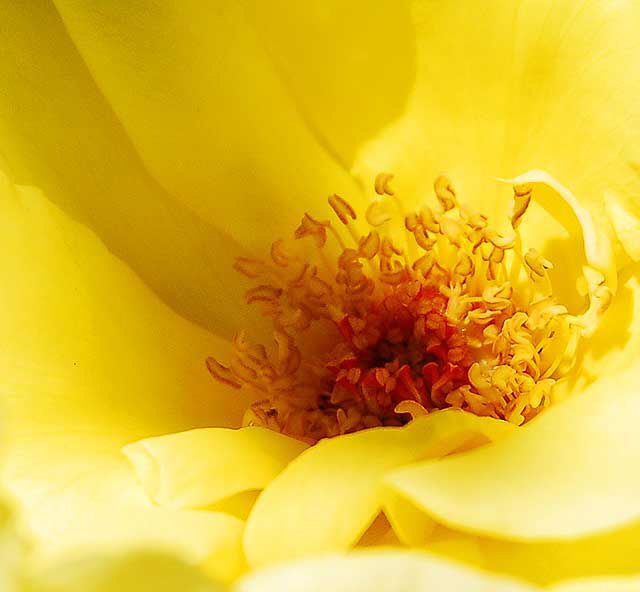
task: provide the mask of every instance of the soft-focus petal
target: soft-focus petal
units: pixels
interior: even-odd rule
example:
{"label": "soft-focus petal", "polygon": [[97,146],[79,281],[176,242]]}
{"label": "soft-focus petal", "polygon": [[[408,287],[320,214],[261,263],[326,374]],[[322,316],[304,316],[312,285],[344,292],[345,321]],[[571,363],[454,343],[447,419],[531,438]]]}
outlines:
{"label": "soft-focus petal", "polygon": [[0,589],[4,592],[31,592],[31,588],[28,588],[29,578],[27,571],[27,559],[28,548],[22,534],[22,526],[15,517],[14,509],[3,493],[0,502]]}
{"label": "soft-focus petal", "polygon": [[630,525],[600,534],[574,539],[535,542],[518,542],[476,535],[439,526],[429,529],[417,544],[427,552],[495,573],[506,575],[544,586],[571,579],[606,576],[632,575],[638,573],[637,555],[640,549],[640,524],[636,522]]}
{"label": "soft-focus petal", "polygon": [[333,592],[404,592],[410,590],[422,590],[468,592],[532,592],[535,588],[513,580],[469,569],[457,564],[443,561],[420,553],[387,550],[360,552],[345,556],[332,556],[289,563],[259,571],[244,578],[236,585],[239,592],[325,592],[329,590]]}
{"label": "soft-focus petal", "polygon": [[623,246],[624,250],[633,261],[640,261],[640,205],[637,200],[636,195],[630,196],[621,195],[612,191],[607,191],[604,196],[606,212],[616,233],[617,237]]}
{"label": "soft-focus petal", "polygon": [[55,566],[40,574],[41,587],[37,588],[38,592],[198,592],[218,592],[223,589],[198,570],[169,555],[141,551],[136,553],[93,556]]}
{"label": "soft-focus petal", "polygon": [[50,199],[100,234],[107,246],[124,259],[159,293],[183,314],[209,327],[229,334],[244,317],[242,298],[243,285],[231,270],[234,258],[243,252],[233,237],[218,231],[163,189],[150,177],[120,123],[96,86],[85,64],[70,40],[58,15],[48,0],[38,2],[6,2],[3,7],[2,26],[3,50],[0,54],[0,152],[6,159],[16,182],[41,187]]}
{"label": "soft-focus petal", "polygon": [[290,233],[307,207],[317,210],[334,191],[358,198],[358,187],[308,124],[266,53],[265,48],[241,3],[229,1],[204,4],[198,0],[180,1],[108,3],[94,1],[56,0],[55,4],[90,71],[126,129],[149,171],[168,192],[189,206],[205,220],[226,231],[246,245],[263,251],[278,235]]}
{"label": "soft-focus petal", "polygon": [[2,176],[0,208],[3,287],[0,296],[2,410],[6,415],[4,440],[6,449],[3,477],[18,502],[43,554],[50,555],[84,545],[151,543],[155,541],[181,549],[191,560],[207,560],[212,551],[234,547],[232,557],[239,557],[240,522],[231,516],[209,513],[163,512],[152,507],[136,482],[134,473],[120,451],[121,445],[142,437],[205,425],[234,425],[242,414],[242,401],[211,384],[203,358],[227,345],[177,316],[156,298],[128,268],[109,253],[93,234],[60,213],[34,189],[13,186]]}
{"label": "soft-focus petal", "polygon": [[459,411],[445,411],[417,419],[405,428],[376,428],[321,441],[296,458],[264,491],[258,499],[247,523],[244,542],[246,555],[252,566],[322,552],[342,550],[355,543],[380,511],[382,503],[381,482],[385,473],[391,469],[426,457],[441,456],[463,447],[488,441],[512,431],[509,424],[488,418],[482,418]]}
{"label": "soft-focus petal", "polygon": [[640,577],[620,577],[618,578],[596,578],[584,580],[572,581],[559,584],[550,588],[551,592],[640,592]]}
{"label": "soft-focus petal", "polygon": [[218,512],[166,509],[155,506],[147,499],[126,459],[116,451],[108,440],[101,440],[94,434],[78,434],[69,435],[57,434],[42,435],[10,445],[8,462],[4,474],[20,506],[22,519],[36,543],[35,551],[37,558],[48,563],[69,555],[84,553],[134,549],[143,547],[171,551],[190,563],[200,563],[220,579],[233,579],[245,568],[240,540],[244,523],[232,516]]}
{"label": "soft-focus petal", "polygon": [[387,480],[395,489],[438,520],[448,525],[474,532],[522,540],[573,538],[615,527],[640,518],[640,475],[633,469],[640,461],[640,444],[636,436],[640,418],[640,394],[637,389],[638,368],[633,366],[625,372],[598,381],[586,391],[578,394],[522,428],[510,439],[435,463],[423,463],[397,470]]}
{"label": "soft-focus petal", "polygon": [[306,444],[276,432],[259,427],[248,427],[240,429],[211,428],[194,430],[146,439],[127,445],[124,451],[133,464],[148,496],[158,504],[177,508],[192,507],[203,507],[244,491],[262,489],[294,458],[307,448]]}
{"label": "soft-focus petal", "polygon": [[640,14],[637,3],[627,0],[582,2],[546,0],[503,1],[483,3],[456,0],[444,2],[412,2],[398,9],[410,11],[416,37],[417,56],[416,81],[403,116],[363,149],[356,168],[366,179],[379,170],[395,171],[397,192],[421,200],[438,174],[446,173],[465,198],[483,204],[485,210],[502,213],[506,202],[496,199],[501,195],[490,177],[513,177],[529,169],[544,169],[570,189],[577,198],[604,219],[603,197],[606,190],[631,199],[640,192],[640,179],[631,164],[640,161],[640,103],[635,99],[640,93],[640,47],[637,42]]}

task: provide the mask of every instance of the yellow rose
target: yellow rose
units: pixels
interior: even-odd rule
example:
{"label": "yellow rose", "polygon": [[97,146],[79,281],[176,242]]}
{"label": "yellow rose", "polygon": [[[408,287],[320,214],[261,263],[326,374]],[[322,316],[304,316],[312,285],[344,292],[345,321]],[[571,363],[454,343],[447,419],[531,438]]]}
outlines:
{"label": "yellow rose", "polygon": [[[215,579],[233,584],[239,590],[358,589],[557,590],[637,589],[640,504],[637,373],[640,224],[638,168],[640,139],[640,8],[631,2],[359,2],[102,2],[63,0],[5,4],[0,101],[2,303],[0,369],[5,420],[3,480],[16,501],[43,573],[34,578],[53,590],[135,586],[146,571],[183,589],[213,586],[180,562],[199,566]],[[510,319],[514,334],[504,354],[517,376],[467,364],[462,382],[444,393],[434,410],[421,399],[365,417],[339,409],[320,432],[282,426],[272,396],[257,408],[250,387],[256,369],[226,366],[230,350],[242,353],[245,342],[231,339],[237,328],[263,332],[258,313],[242,303],[247,282],[232,266],[252,277],[256,258],[269,257],[271,242],[291,234],[306,211],[299,235],[322,251],[330,209],[323,200],[330,198],[340,221],[331,226],[365,252],[366,230],[351,223],[349,208],[399,242],[403,224],[415,239],[402,253],[388,244],[381,275],[424,270],[408,252],[434,248],[441,273],[475,277],[473,237],[487,247],[485,280],[463,297],[524,307],[531,320],[536,295],[553,293],[553,331],[526,329]],[[294,364],[289,334],[278,341],[284,369],[316,360],[309,352]],[[511,292],[496,292],[516,263],[527,287]],[[478,351],[500,352],[500,332],[486,332]],[[514,383],[502,408],[493,400],[500,380]],[[174,559],[125,554],[141,547],[173,553]],[[89,555],[99,564],[56,566],[62,558]],[[433,219],[411,218],[412,212],[438,200]],[[448,324],[458,284],[444,286]],[[493,233],[477,211],[503,227]],[[325,361],[319,338],[307,343]],[[327,297],[327,315],[343,310]],[[319,267],[323,255],[314,253],[306,260]],[[289,255],[275,250],[275,266]]]}

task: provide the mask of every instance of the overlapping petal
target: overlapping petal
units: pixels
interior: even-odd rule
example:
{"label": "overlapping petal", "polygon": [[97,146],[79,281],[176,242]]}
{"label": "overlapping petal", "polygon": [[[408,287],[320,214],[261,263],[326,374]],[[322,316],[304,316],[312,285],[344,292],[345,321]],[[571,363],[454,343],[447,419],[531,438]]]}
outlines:
{"label": "overlapping petal", "polygon": [[504,574],[545,586],[570,579],[579,579],[622,576],[629,577],[638,574],[637,551],[640,546],[640,527],[637,522],[632,524],[594,535],[573,539],[535,542],[517,542],[489,537],[478,536],[468,533],[439,526],[431,529],[421,547],[432,553],[459,561],[491,572]]}
{"label": "overlapping petal", "polygon": [[578,537],[612,528],[640,518],[640,481],[637,473],[629,468],[640,462],[640,448],[635,437],[640,419],[640,396],[637,391],[637,368],[633,367],[619,375],[598,381],[588,390],[575,396],[521,429],[513,438],[435,463],[423,463],[399,470],[387,479],[390,484],[443,523],[474,532],[519,540],[562,539]]}
{"label": "overlapping petal", "polygon": [[193,0],[179,2],[131,3],[110,3],[61,0],[55,2],[69,32],[98,85],[119,118],[152,176],[170,193],[204,219],[258,252],[264,252],[275,238],[292,231],[306,208],[325,208],[326,197],[335,192],[358,197],[358,187],[309,126],[267,55],[263,44],[242,3],[226,1],[214,5]]}
{"label": "overlapping petal", "polygon": [[510,434],[512,426],[503,422],[452,410],[433,414],[416,420],[403,429],[387,428],[372,429],[322,441],[299,456],[266,488],[257,501],[247,523],[244,540],[245,551],[250,564],[257,565],[323,552],[344,550],[356,542],[375,518],[383,505],[382,479],[389,470],[424,458],[444,455],[458,449],[488,441]]}
{"label": "overlapping petal", "polygon": [[184,315],[228,335],[245,318],[242,303],[243,286],[231,271],[234,257],[244,252],[234,236],[218,231],[162,188],[147,172],[127,134],[96,86],[87,68],[68,36],[60,17],[48,1],[5,4],[3,11],[3,51],[0,56],[0,150],[17,182],[40,187],[52,201],[99,233],[109,248],[135,269],[148,284]]}
{"label": "overlapping petal", "polygon": [[[21,178],[40,183],[65,207],[87,221],[171,303],[191,317],[226,333],[238,318],[239,287],[220,273],[243,246],[258,250],[296,223],[302,200],[313,209],[327,193],[341,192],[362,203],[362,193],[346,171],[357,153],[354,170],[368,181],[381,169],[398,173],[398,191],[418,205],[437,174],[448,173],[461,194],[499,217],[507,213],[508,195],[489,179],[544,168],[576,198],[599,230],[618,236],[618,253],[638,260],[637,230],[639,178],[631,163],[640,160],[640,83],[639,8],[632,2],[498,2],[493,4],[414,2],[375,7],[356,36],[347,34],[359,15],[356,4],[342,13],[317,3],[314,19],[295,10],[296,34],[283,35],[280,13],[251,2],[210,7],[197,2],[111,5],[59,0],[60,21],[47,3],[10,7],[12,25],[4,59],[11,84],[0,94],[0,140],[8,162]],[[237,422],[243,402],[216,395],[200,361],[225,345],[174,316],[86,230],[68,221],[32,191],[6,186],[1,213],[7,289],[0,295],[4,347],[0,349],[0,374],[11,420],[5,475],[27,512],[29,526],[51,554],[83,545],[164,544],[228,579],[242,570],[241,522],[227,514],[174,509],[203,506],[267,484],[300,449],[288,442],[269,460],[256,444],[221,443],[228,455],[204,457],[230,430],[206,430],[148,439],[164,432]],[[574,396],[504,441],[437,462],[420,462],[500,437],[503,424],[454,412],[437,414],[403,429],[373,430],[324,442],[303,453],[262,493],[250,518],[243,544],[253,565],[352,546],[383,507],[403,543],[430,545],[435,520],[465,532],[488,568],[529,576],[535,561],[567,560],[565,575],[581,575],[580,561],[595,561],[600,546],[607,548],[608,574],[634,566],[612,555],[638,546],[640,448],[634,438],[640,415],[635,368],[638,279],[631,269],[611,311],[584,352],[585,371]],[[290,582],[307,587],[370,583],[368,589],[385,588],[374,558],[304,563],[298,568],[255,576],[262,590]],[[388,570],[447,587],[529,589],[455,568],[425,567],[424,558],[397,556],[380,559]],[[578,238],[536,203],[529,234],[562,255]],[[299,50],[343,22],[326,62]],[[156,508],[144,497],[118,447],[138,438],[146,438],[129,449],[149,496],[166,507]],[[361,107],[377,70],[391,67],[404,56],[369,109]],[[365,32],[387,23],[386,40],[399,50],[387,60]],[[587,259],[611,270],[611,257],[585,234]],[[563,590],[598,589],[598,582],[567,584]],[[366,138],[400,114],[400,118],[365,147]],[[637,586],[632,579],[609,583],[623,590]],[[346,54],[354,63],[327,66]],[[361,47],[375,47],[373,56],[362,58]],[[138,243],[136,229],[145,226],[146,240]],[[219,473],[237,478],[220,487]]]}
{"label": "overlapping petal", "polygon": [[242,522],[226,514],[155,509],[145,497],[119,448],[127,442],[147,436],[205,425],[232,425],[238,422],[244,406],[241,397],[231,398],[211,384],[204,363],[205,356],[227,345],[174,314],[87,229],[65,217],[35,190],[13,185],[2,176],[0,247],[3,253],[3,290],[0,296],[2,409],[6,416],[4,442],[6,448],[3,477],[24,512],[24,519],[36,538],[41,556],[51,556],[80,547],[145,544],[170,546],[192,561],[216,562],[224,556],[223,564],[211,568],[238,572],[242,559],[239,545]]}
{"label": "overlapping petal", "polygon": [[241,492],[262,489],[294,458],[308,446],[300,441],[261,427],[248,427],[239,429],[207,428],[150,438],[127,445],[124,451],[133,464],[148,496],[160,505],[178,508],[195,508],[207,506]]}

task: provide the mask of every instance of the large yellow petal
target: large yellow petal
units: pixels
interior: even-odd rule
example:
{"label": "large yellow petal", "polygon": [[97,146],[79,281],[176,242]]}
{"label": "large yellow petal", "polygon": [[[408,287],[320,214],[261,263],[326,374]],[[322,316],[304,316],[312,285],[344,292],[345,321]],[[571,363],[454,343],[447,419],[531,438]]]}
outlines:
{"label": "large yellow petal", "polygon": [[109,248],[122,257],[159,293],[179,311],[207,326],[229,334],[245,315],[242,299],[243,285],[230,270],[235,256],[244,252],[235,240],[206,223],[162,188],[150,177],[120,123],[94,83],[88,70],[69,38],[59,17],[48,1],[7,3],[3,10],[4,33],[0,64],[0,152],[5,158],[17,183],[40,186],[51,200],[98,232]]}
{"label": "large yellow petal", "polygon": [[276,68],[304,116],[318,135],[345,164],[350,165],[363,142],[401,115],[415,78],[416,60],[415,36],[406,2],[352,0],[347,3],[336,0],[309,0],[301,4],[280,0],[267,3],[248,0],[249,14]]}
{"label": "large yellow petal", "polygon": [[459,448],[492,440],[498,433],[511,431],[508,424],[487,418],[481,418],[459,411],[445,411],[417,419],[403,429],[377,428],[321,441],[296,458],[262,493],[248,519],[244,542],[246,555],[252,566],[316,553],[347,549],[357,541],[378,514],[382,505],[381,481],[385,473],[391,469],[426,457],[441,456]]}
{"label": "large yellow petal", "polygon": [[87,229],[63,216],[34,189],[16,187],[2,176],[0,208],[3,287],[0,296],[0,333],[3,346],[0,352],[1,407],[6,418],[4,438],[6,450],[2,475],[18,502],[43,554],[50,555],[88,545],[119,545],[156,542],[178,548],[192,561],[205,561],[213,551],[234,548],[228,555],[242,562],[239,546],[241,522],[224,514],[154,510],[136,482],[134,473],[119,449],[129,441],[161,433],[206,425],[233,425],[240,420],[243,402],[212,383],[204,365],[205,356],[227,345],[173,313]]}
{"label": "large yellow petal", "polygon": [[294,458],[307,448],[306,444],[281,434],[259,427],[249,427],[235,430],[222,428],[198,429],[146,439],[127,445],[124,451],[133,464],[148,496],[157,504],[178,508],[203,507],[244,491],[262,489]]}
{"label": "large yellow petal", "polygon": [[462,592],[532,592],[535,588],[513,580],[469,569],[457,564],[440,560],[418,552],[384,550],[353,553],[349,555],[332,555],[285,564],[261,570],[246,577],[239,582],[236,588],[238,592],[324,592],[328,590],[335,592],[403,592],[410,590],[457,591]]}
{"label": "large yellow petal", "polygon": [[238,2],[203,3],[198,0],[146,3],[112,3],[60,0],[55,3],[71,35],[98,85],[122,122],[148,169],[165,189],[210,222],[256,250],[265,250],[278,235],[287,234],[298,224],[304,209],[326,203],[327,196],[335,192],[358,197],[358,187],[310,128],[272,64],[254,27],[249,23],[245,8]]}
{"label": "large yellow petal", "polygon": [[242,411],[242,401],[211,381],[204,363],[207,354],[225,351],[227,343],[186,322],[162,304],[126,266],[111,255],[93,234],[64,216],[32,189],[13,186],[2,176],[0,249],[4,252],[2,271],[4,278],[0,310],[3,347],[0,358],[4,405],[12,420],[6,428],[20,433],[69,429],[117,434],[121,441],[198,426],[238,424]]}
{"label": "large yellow petal", "polygon": [[491,176],[510,178],[530,169],[543,169],[568,188],[584,204],[593,210],[600,224],[606,224],[604,197],[606,191],[632,203],[640,191],[640,179],[631,164],[640,161],[640,105],[636,99],[640,91],[640,48],[637,43],[640,16],[636,2],[588,0],[584,2],[546,0],[500,1],[487,4],[461,0],[442,3],[417,1],[399,5],[399,11],[409,11],[416,37],[417,60],[416,80],[403,116],[363,149],[355,169],[367,178],[380,169],[397,172],[396,187],[399,194],[420,200],[430,191],[434,177],[446,172],[463,197],[480,203],[491,212],[503,212],[505,202],[497,198],[503,195],[491,180]]}
{"label": "large yellow petal", "polygon": [[398,470],[387,479],[391,485],[425,511],[445,524],[473,532],[521,540],[573,538],[615,527],[640,518],[640,476],[632,469],[640,460],[640,446],[635,435],[640,421],[640,395],[637,389],[638,368],[633,366],[626,371],[599,381],[586,391],[557,406],[518,431],[512,438],[436,463],[423,463]]}

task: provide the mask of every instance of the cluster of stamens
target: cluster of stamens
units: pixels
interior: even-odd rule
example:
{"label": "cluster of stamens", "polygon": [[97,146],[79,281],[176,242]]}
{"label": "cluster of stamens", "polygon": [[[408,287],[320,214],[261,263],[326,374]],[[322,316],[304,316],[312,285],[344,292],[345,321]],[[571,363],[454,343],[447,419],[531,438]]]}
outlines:
{"label": "cluster of stamens", "polygon": [[533,249],[523,253],[518,228],[533,194],[530,186],[515,186],[510,232],[505,236],[493,230],[484,216],[460,204],[449,180],[440,176],[434,183],[437,205],[407,214],[389,186],[391,175],[381,173],[374,184],[379,197],[366,211],[367,233],[360,233],[356,213],[349,203],[335,194],[328,200],[352,244],[331,223],[305,214],[290,246],[281,240],[273,243],[270,260],[239,258],[235,268],[257,283],[246,294],[247,303],[258,303],[274,325],[274,342],[270,347],[250,342],[241,331],[234,339],[231,363],[227,366],[210,357],[207,365],[214,378],[234,388],[251,388],[257,399],[245,415],[245,425],[260,425],[309,441],[377,426],[401,425],[416,416],[452,407],[522,425],[551,403],[554,384],[570,369],[581,327],[563,306],[554,302],[548,272],[552,264]]}

